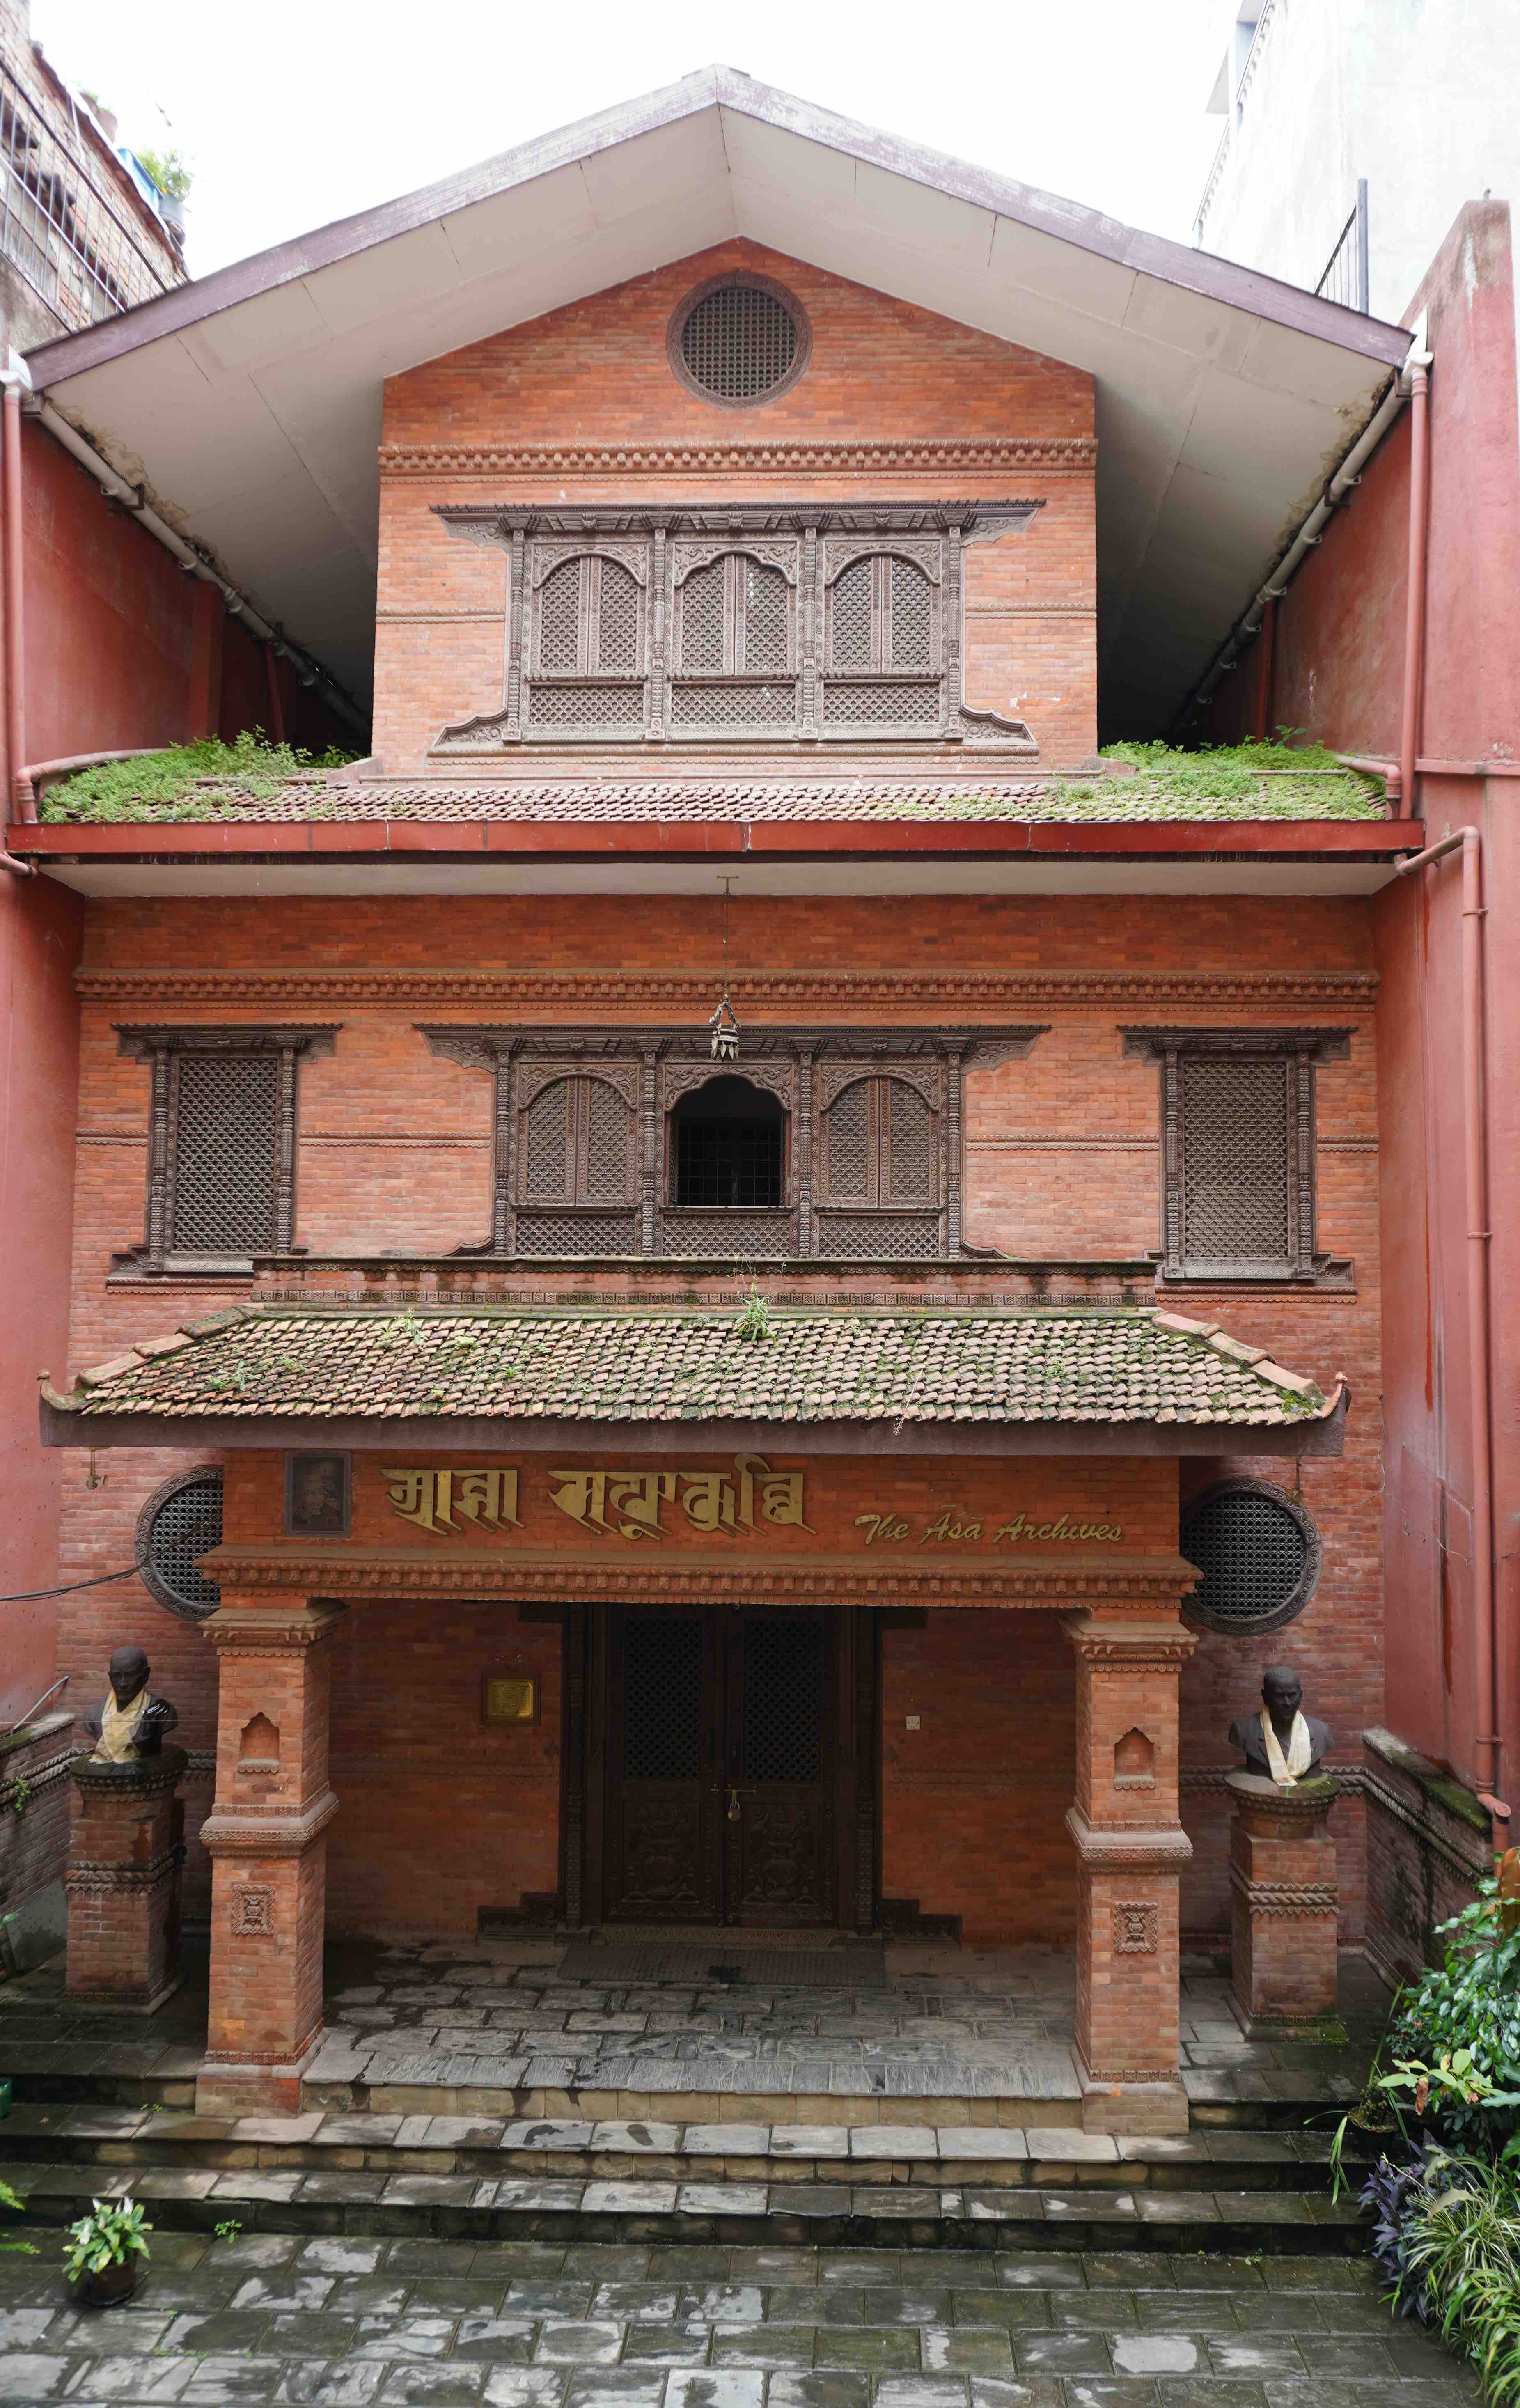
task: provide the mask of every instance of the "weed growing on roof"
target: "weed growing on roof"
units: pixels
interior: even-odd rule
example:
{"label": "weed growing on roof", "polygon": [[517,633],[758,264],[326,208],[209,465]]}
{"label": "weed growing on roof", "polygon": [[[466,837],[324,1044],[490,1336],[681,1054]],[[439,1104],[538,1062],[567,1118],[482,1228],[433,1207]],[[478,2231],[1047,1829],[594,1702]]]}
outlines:
{"label": "weed growing on roof", "polygon": [[1043,803],[1056,815],[1126,818],[1244,818],[1275,820],[1378,818],[1383,810],[1384,781],[1372,774],[1351,770],[1324,744],[1291,742],[1304,731],[1283,726],[1272,740],[1184,750],[1158,741],[1125,741],[1104,746],[1100,758],[1129,766],[1137,774],[1122,781],[1056,780],[1046,791]]}
{"label": "weed growing on roof", "polygon": [[775,1334],[775,1327],[767,1301],[760,1293],[755,1283],[752,1281],[747,1301],[736,1326],[736,1335],[745,1342],[761,1342],[770,1340]]}
{"label": "weed growing on roof", "polygon": [[[43,822],[115,824],[165,819],[197,821],[246,815],[248,798],[272,798],[287,781],[302,773],[338,766],[353,755],[337,747],[314,754],[300,747],[268,741],[260,728],[242,731],[229,745],[216,737],[85,769],[46,792],[38,810]],[[314,793],[311,816],[324,815],[323,801]],[[226,790],[237,788],[237,801]]]}

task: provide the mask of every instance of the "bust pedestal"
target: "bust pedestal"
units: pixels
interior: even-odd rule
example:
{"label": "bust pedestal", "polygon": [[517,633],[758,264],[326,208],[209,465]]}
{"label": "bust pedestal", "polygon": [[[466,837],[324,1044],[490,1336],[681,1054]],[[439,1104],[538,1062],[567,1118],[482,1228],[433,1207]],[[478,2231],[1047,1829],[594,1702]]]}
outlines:
{"label": "bust pedestal", "polygon": [[1327,1830],[1327,1816],[1340,1789],[1332,1775],[1310,1774],[1289,1788],[1250,1772],[1231,1771],[1226,1781],[1234,1806],[1229,1860],[1232,1899],[1232,1991],[1247,2032],[1309,2024],[1336,2014],[1338,1904],[1335,1844]]}
{"label": "bust pedestal", "polygon": [[77,1757],[71,1770],[83,1808],[73,1831],[65,1883],[69,1909],[65,1996],[73,2002],[147,2014],[162,2005],[179,1987],[179,1932],[182,1811],[174,1794],[188,1759],[183,1749],[165,1745],[160,1754],[121,1763],[97,1764],[86,1755]]}

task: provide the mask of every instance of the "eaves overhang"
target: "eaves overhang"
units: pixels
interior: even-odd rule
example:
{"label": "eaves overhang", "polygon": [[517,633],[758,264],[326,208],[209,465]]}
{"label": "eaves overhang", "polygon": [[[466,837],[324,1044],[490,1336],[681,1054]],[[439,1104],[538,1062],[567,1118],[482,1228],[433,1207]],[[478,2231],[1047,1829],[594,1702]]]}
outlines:
{"label": "eaves overhang", "polygon": [[[858,124],[718,65],[373,209],[323,227],[33,352],[32,380],[180,531],[204,542],[256,605],[359,690],[371,667],[381,394],[386,377],[738,236],[1092,373],[1098,431],[1100,638],[1108,714],[1126,724],[1162,725],[1373,412],[1409,348],[1408,333],[1011,179]],[[874,434],[872,387],[864,380],[859,437]]]}

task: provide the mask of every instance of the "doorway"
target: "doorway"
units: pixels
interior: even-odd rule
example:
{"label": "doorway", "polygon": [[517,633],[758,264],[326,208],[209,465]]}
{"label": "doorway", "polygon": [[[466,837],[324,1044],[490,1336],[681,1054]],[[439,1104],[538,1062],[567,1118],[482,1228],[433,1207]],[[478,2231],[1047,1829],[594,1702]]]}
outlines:
{"label": "doorway", "polygon": [[594,1656],[594,1715],[602,1738],[589,1752],[589,1873],[594,1913],[610,1923],[829,1927],[855,1917],[848,1848],[856,1793],[853,1616],[811,1608],[612,1605]]}

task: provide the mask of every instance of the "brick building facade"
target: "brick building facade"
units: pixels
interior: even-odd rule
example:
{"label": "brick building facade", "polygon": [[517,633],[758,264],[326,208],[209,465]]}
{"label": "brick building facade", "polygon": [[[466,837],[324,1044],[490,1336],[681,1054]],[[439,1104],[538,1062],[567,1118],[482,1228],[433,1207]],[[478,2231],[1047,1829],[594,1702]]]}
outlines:
{"label": "brick building facade", "polygon": [[[859,234],[849,272],[742,232],[550,293],[385,378],[380,430],[373,755],[267,795],[203,794],[201,822],[84,828],[66,810],[9,836],[83,896],[69,1347],[43,1392],[44,1438],[66,1450],[60,1578],[82,1584],[147,1557],[146,1582],[65,1597],[58,1663],[86,1698],[116,1637],[143,1634],[188,1751],[186,1906],[212,1916],[209,2100],[295,2100],[321,2042],[323,1932],[746,1923],[947,1933],[1075,1951],[1078,2060],[1092,2122],[1176,2125],[1178,1963],[1230,1928],[1226,1731],[1283,1662],[1331,1729],[1341,1944],[1367,1939],[1361,1732],[1385,1717],[1378,891],[1425,833],[1355,769],[1279,770],[1224,809],[1100,761],[1099,595],[1130,629],[1114,691],[1167,693],[1204,566],[1167,602],[1178,526],[1134,538],[1142,463],[1098,479],[1118,368],[1093,366],[1032,254],[1071,237],[1025,218],[1014,336]],[[1188,297],[1172,261],[1135,259],[1130,395],[1161,394],[1164,339],[1240,380],[1244,418],[1295,380],[1305,477],[1334,416],[1370,418],[1406,346],[1397,332],[1248,280]],[[295,308],[288,267],[143,326],[139,364],[183,341],[237,361],[237,312]],[[62,408],[78,388],[133,441],[108,343],[38,363]],[[373,249],[439,225],[484,274],[460,198],[353,237]]]}

